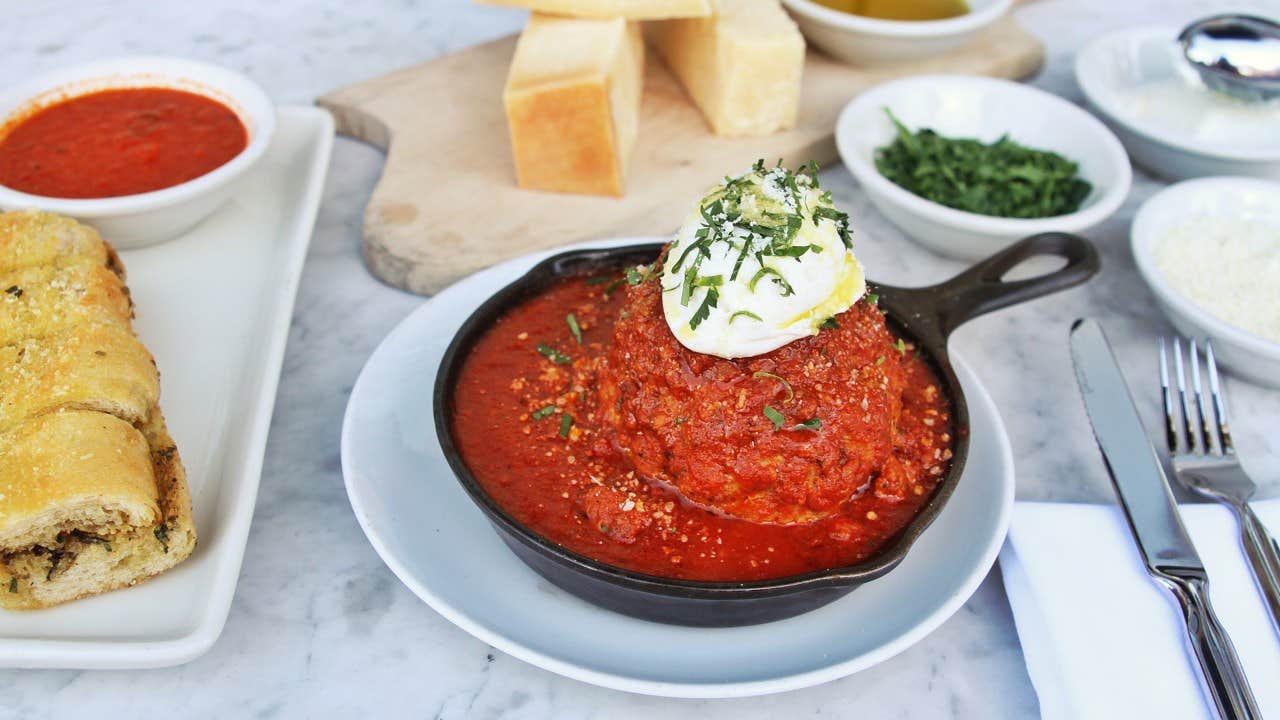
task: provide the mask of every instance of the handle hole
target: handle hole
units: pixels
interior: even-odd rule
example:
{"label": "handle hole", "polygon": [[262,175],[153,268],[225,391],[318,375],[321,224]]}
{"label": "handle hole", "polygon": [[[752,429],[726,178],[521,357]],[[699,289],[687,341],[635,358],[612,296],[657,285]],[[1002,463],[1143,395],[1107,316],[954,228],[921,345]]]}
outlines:
{"label": "handle hole", "polygon": [[1058,255],[1037,255],[1026,258],[1003,273],[999,279],[1003,282],[1011,282],[1030,279],[1045,276],[1063,269],[1068,263],[1068,259]]}

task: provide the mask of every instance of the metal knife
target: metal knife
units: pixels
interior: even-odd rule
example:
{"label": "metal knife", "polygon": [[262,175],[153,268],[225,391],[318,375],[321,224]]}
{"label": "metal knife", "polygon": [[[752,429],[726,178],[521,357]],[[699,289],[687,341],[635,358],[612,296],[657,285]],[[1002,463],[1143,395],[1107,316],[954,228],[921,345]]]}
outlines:
{"label": "metal knife", "polygon": [[1131,530],[1144,557],[1148,572],[1174,594],[1183,610],[1188,636],[1204,677],[1204,688],[1223,719],[1262,718],[1233,646],[1211,606],[1206,571],[1180,519],[1165,473],[1149,440],[1107,339],[1097,321],[1082,318],[1073,324],[1070,335],[1070,347],[1079,388],[1099,446]]}

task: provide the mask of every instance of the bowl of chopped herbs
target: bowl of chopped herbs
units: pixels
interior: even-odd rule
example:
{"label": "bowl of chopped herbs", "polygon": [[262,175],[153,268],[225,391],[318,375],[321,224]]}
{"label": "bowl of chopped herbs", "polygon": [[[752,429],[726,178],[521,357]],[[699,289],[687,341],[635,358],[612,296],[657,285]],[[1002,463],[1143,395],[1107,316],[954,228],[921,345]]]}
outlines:
{"label": "bowl of chopped herbs", "polygon": [[1133,174],[1121,143],[1100,121],[1066,100],[1023,84],[981,77],[942,75],[906,78],[881,85],[855,98],[843,111],[836,125],[836,140],[842,160],[879,211],[912,238],[943,255],[967,259],[980,258],[1023,237],[1043,232],[1083,232],[1105,220],[1120,206],[1128,192]]}

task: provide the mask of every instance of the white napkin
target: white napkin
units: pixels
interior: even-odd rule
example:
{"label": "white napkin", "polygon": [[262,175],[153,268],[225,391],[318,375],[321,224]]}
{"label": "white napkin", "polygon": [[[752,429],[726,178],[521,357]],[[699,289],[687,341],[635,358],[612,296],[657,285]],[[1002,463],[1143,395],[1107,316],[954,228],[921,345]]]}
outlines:
{"label": "white napkin", "polygon": [[[1214,718],[1212,707],[1200,690],[1198,665],[1186,641],[1186,631],[1175,598],[1149,576],[1119,507],[1052,503],[1017,503],[1000,565],[1030,675],[1039,697],[1043,719],[1160,718],[1164,720]],[[1181,506],[1182,516],[1209,574],[1211,599],[1218,615],[1234,643],[1264,717],[1280,718],[1280,638],[1271,626],[1239,540],[1236,521],[1228,509],[1215,504]],[[1253,508],[1273,533],[1280,527],[1280,500],[1254,503]]]}

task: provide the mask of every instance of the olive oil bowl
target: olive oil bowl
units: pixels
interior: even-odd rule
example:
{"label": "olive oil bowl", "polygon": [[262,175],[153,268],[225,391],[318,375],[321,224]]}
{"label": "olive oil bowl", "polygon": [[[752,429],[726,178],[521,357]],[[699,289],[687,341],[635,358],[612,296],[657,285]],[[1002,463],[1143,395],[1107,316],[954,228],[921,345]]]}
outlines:
{"label": "olive oil bowl", "polygon": [[[1012,5],[1013,0],[953,0],[947,3],[922,0],[860,0],[781,0],[809,42],[837,60],[858,66],[875,67],[919,60],[944,53],[961,45],[1005,15]],[[885,19],[911,17],[943,17],[939,19]],[[862,16],[837,7],[869,13]],[[961,8],[968,11],[955,15]]]}
{"label": "olive oil bowl", "polygon": [[[1023,237],[1046,232],[1082,233],[1104,221],[1120,207],[1132,183],[1132,170],[1123,146],[1104,124],[1074,104],[1042,90],[1009,81],[962,75],[936,75],[905,78],[880,85],[857,97],[845,107],[836,123],[835,136],[840,158],[875,207],[909,237],[941,255],[961,259],[979,259],[1008,246]],[[1075,176],[1089,185],[1086,196],[1071,205],[1075,211],[1044,217],[1004,217],[960,210],[913,193],[884,176],[876,165],[877,151],[893,143],[898,133],[886,109],[902,123],[908,133],[928,129],[952,139],[974,139],[988,145],[1005,137],[1029,149],[1054,153],[1075,164]]]}

